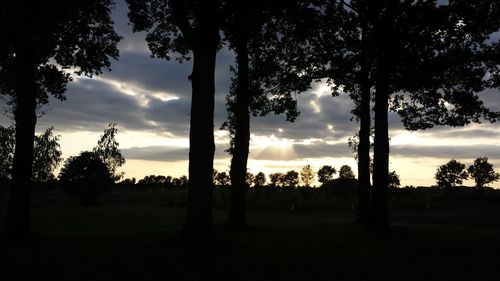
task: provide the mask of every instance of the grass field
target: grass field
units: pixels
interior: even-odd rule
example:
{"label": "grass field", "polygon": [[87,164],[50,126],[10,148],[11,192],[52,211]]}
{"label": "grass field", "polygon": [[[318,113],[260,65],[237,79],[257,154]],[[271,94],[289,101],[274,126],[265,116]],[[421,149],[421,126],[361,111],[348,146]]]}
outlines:
{"label": "grass field", "polygon": [[[0,239],[0,280],[500,280],[499,264],[500,244],[500,225],[491,220],[479,223],[470,218],[462,221],[452,214],[441,213],[442,221],[425,223],[425,216],[420,220],[415,219],[419,214],[400,213],[393,216],[392,231],[387,233],[373,232],[353,223],[349,212],[304,214],[249,212],[248,219],[251,227],[245,230],[231,230],[222,226],[226,215],[225,210],[216,210],[214,216],[218,238],[211,247],[195,248],[180,244],[177,238],[184,218],[185,209],[152,205],[116,205],[98,207],[41,206],[33,208],[33,229],[38,235],[30,242],[10,242]],[[409,223],[407,217],[415,218]]]}

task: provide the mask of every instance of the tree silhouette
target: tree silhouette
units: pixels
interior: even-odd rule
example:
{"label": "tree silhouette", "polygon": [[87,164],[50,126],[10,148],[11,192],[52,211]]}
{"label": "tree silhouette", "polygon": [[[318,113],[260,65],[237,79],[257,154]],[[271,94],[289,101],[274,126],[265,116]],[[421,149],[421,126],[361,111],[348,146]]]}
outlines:
{"label": "tree silhouette", "polygon": [[310,165],[307,165],[303,167],[300,172],[300,177],[301,181],[305,187],[310,187],[310,186],[314,180],[314,173]]}
{"label": "tree silhouette", "polygon": [[247,189],[252,186],[253,182],[254,184],[255,177],[252,173],[248,172],[247,171],[245,179],[246,189]]}
{"label": "tree silhouette", "polygon": [[262,187],[265,186],[266,182],[266,176],[263,172],[259,172],[255,175],[254,182],[254,186],[258,187]]}
{"label": "tree silhouette", "polygon": [[0,181],[6,181],[11,179],[11,172],[14,152],[15,144],[15,131],[14,127],[6,127],[0,126]]}
{"label": "tree silhouette", "polygon": [[344,91],[350,94],[356,105],[353,111],[360,122],[358,153],[358,168],[360,176],[358,220],[366,221],[369,195],[370,99],[374,98],[375,125],[373,178],[371,219],[374,226],[384,228],[388,227],[387,212],[387,199],[389,151],[388,118],[389,100],[393,110],[399,113],[406,128],[413,130],[429,128],[435,125],[459,126],[472,122],[477,122],[482,117],[490,121],[498,119],[498,113],[490,112],[477,97],[477,93],[493,82],[484,79],[490,65],[498,65],[498,58],[493,55],[499,47],[487,42],[488,36],[499,29],[498,10],[493,1],[453,1],[445,5],[439,5],[434,1],[355,1],[317,1],[321,16],[319,20],[324,23],[312,37],[311,44],[319,55],[313,56],[313,64],[318,65],[318,77],[327,77]]}
{"label": "tree silhouette", "polygon": [[355,177],[354,172],[353,172],[351,167],[347,165],[342,165],[339,170],[339,177],[337,178],[344,180],[351,180],[355,179]]}
{"label": "tree silhouette", "polygon": [[33,166],[32,181],[36,183],[42,183],[50,181],[55,179],[53,172],[62,161],[62,153],[60,148],[59,141],[60,136],[52,134],[53,127],[50,127],[43,133],[35,137],[34,149]]}
{"label": "tree silhouette", "polygon": [[398,174],[394,171],[393,171],[389,173],[388,178],[388,187],[391,188],[396,188],[400,187],[401,183],[400,182],[400,178]]}
{"label": "tree silhouette", "polygon": [[333,175],[337,173],[336,169],[333,167],[328,165],[324,165],[319,169],[317,173],[318,177],[318,181],[323,184],[325,184],[333,180]]}
{"label": "tree silhouette", "polygon": [[271,65],[258,61],[261,52],[268,52],[268,48],[260,48],[263,42],[275,42],[275,38],[281,35],[279,31],[267,32],[273,24],[277,16],[283,16],[283,10],[289,9],[295,5],[297,1],[266,1],[262,0],[250,1],[229,0],[224,2],[223,8],[224,20],[223,26],[224,34],[229,46],[236,53],[236,69],[232,69],[236,76],[231,86],[230,92],[227,98],[228,120],[222,126],[230,131],[231,145],[229,151],[232,156],[230,172],[232,181],[230,210],[227,223],[232,226],[239,227],[245,226],[246,222],[245,213],[245,176],[248,158],[250,134],[250,113],[255,116],[263,116],[273,111],[277,114],[286,112],[288,121],[293,121],[298,114],[295,100],[291,94],[293,90],[274,92],[268,97],[269,89],[262,88],[270,75],[276,75]]}
{"label": "tree silhouette", "polygon": [[67,159],[64,164],[59,175],[59,182],[80,204],[88,206],[91,205],[99,205],[100,201],[100,194],[108,190],[109,188],[114,182],[112,175],[107,166],[98,155],[93,152],[88,151],[84,151],[77,156],[73,156]]}
{"label": "tree silhouette", "polygon": [[116,140],[115,137],[118,131],[116,127],[116,123],[109,123],[108,128],[104,130],[103,134],[101,135],[97,145],[93,150],[96,155],[100,157],[103,162],[108,168],[108,169],[113,176],[115,182],[119,180],[123,177],[123,173],[117,174],[116,169],[124,165],[126,161],[118,148],[119,144]]}
{"label": "tree silhouette", "polygon": [[292,170],[291,170],[282,175],[282,176],[280,179],[281,183],[282,181],[282,186],[292,188],[296,188],[299,182],[299,175],[296,171]]}
{"label": "tree silhouette", "polygon": [[438,167],[438,169],[435,175],[436,182],[438,186],[445,189],[449,189],[453,187],[458,184],[462,184],[464,180],[468,179],[469,175],[465,169],[466,165],[459,162],[453,159],[447,163]]}
{"label": "tree silhouette", "polygon": [[173,52],[179,53],[178,60],[183,61],[189,58],[189,52],[192,52],[193,64],[193,70],[190,79],[192,86],[192,92],[190,121],[189,186],[187,213],[183,231],[183,238],[189,241],[205,241],[213,236],[212,205],[213,179],[213,161],[215,148],[213,128],[215,83],[214,81],[216,56],[220,41],[219,34],[219,1],[213,0],[196,0],[192,1],[182,0],[127,0],[129,8],[129,16],[135,31],[147,31],[146,39],[153,56],[161,58],[170,59]]}
{"label": "tree silhouette", "polygon": [[327,78],[332,87],[332,96],[337,96],[340,92],[348,93],[355,104],[352,112],[359,123],[358,140],[355,145],[358,170],[358,198],[357,221],[364,223],[368,221],[368,217],[370,201],[370,156],[371,106],[374,84],[374,69],[373,26],[371,22],[374,16],[373,9],[376,1],[358,0],[350,1],[318,1],[318,9],[322,12],[319,20],[318,30],[311,39],[313,48],[322,55],[313,56],[316,61],[318,72],[317,77]]}
{"label": "tree silhouette", "polygon": [[494,171],[492,164],[488,162],[488,157],[480,157],[474,160],[474,164],[469,166],[467,170],[470,176],[470,177],[474,179],[477,187],[481,193],[484,191],[484,186],[492,182],[498,181],[500,178],[500,174]]}
{"label": "tree silhouette", "polygon": [[387,1],[379,1],[373,8],[376,14],[373,23],[373,33],[375,52],[374,58],[376,71],[375,80],[375,121],[372,217],[372,224],[379,228],[388,228],[387,197],[389,156],[388,116],[389,102],[392,95],[392,109],[398,112],[406,128],[412,130],[429,128],[435,125],[461,126],[473,122],[479,122],[481,118],[492,122],[498,119],[498,114],[487,109],[476,94],[491,84],[485,77],[489,69],[485,66],[491,63],[498,64],[498,58],[490,56],[491,43],[488,42],[490,35],[499,29],[499,13],[495,1],[483,1],[475,2],[459,0],[449,2],[448,5],[439,5],[434,1],[403,2]]}
{"label": "tree silhouette", "polygon": [[0,43],[2,47],[0,61],[1,70],[0,81],[1,94],[10,95],[16,130],[16,141],[12,171],[12,187],[9,196],[8,212],[5,231],[9,237],[24,237],[30,235],[30,180],[32,176],[33,150],[37,105],[48,103],[48,93],[63,101],[67,83],[72,79],[67,69],[76,69],[75,74],[91,76],[95,74],[100,74],[103,68],[109,68],[109,58],[117,58],[118,52],[116,45],[120,38],[113,30],[110,14],[112,0],[84,1],[62,1],[51,0],[38,2],[18,1],[2,1],[0,5]]}
{"label": "tree silhouette", "polygon": [[[43,183],[54,179],[53,171],[55,170],[62,160],[61,156],[62,154],[59,143],[59,136],[53,136],[53,127],[51,127],[39,135],[35,136],[34,143],[34,153],[32,167],[32,181],[38,183]],[[0,179],[11,179],[12,168],[14,151],[15,151],[15,129],[12,127],[6,127],[0,126],[0,134],[1,142],[0,149],[2,153],[0,160],[0,170],[1,172]]]}
{"label": "tree silhouette", "polygon": [[222,187],[227,187],[230,183],[230,179],[229,175],[225,172],[218,172],[215,177],[215,184]]}
{"label": "tree silhouette", "polygon": [[269,174],[270,182],[273,187],[277,187],[277,186],[281,185],[281,178],[283,177],[283,173],[282,173],[276,172],[278,173],[273,173]]}

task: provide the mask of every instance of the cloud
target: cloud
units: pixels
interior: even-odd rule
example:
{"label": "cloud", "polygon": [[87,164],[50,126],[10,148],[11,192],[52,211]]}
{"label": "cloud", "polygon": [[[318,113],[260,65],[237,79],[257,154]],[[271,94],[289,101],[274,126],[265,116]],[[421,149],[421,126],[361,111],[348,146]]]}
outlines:
{"label": "cloud", "polygon": [[420,157],[443,158],[451,159],[452,158],[475,158],[484,156],[489,158],[496,159],[500,159],[500,145],[458,145],[456,146],[452,145],[444,146],[438,145],[426,146],[404,145],[399,145],[390,147],[390,153],[392,156],[409,157]]}
{"label": "cloud", "polygon": [[[180,63],[151,57],[144,39],[145,33],[133,33],[126,16],[127,8],[125,1],[119,0],[113,13],[117,30],[124,38],[119,44],[120,58],[111,65],[112,70],[92,79],[82,78],[68,84],[67,101],[61,102],[51,99],[50,104],[41,109],[48,112],[39,119],[39,128],[54,126],[58,132],[69,132],[100,131],[109,122],[116,122],[125,131],[139,133],[147,131],[149,136],[156,135],[187,139],[189,132],[191,93],[191,84],[188,78],[192,70],[192,62]],[[359,124],[351,118],[354,104],[346,94],[332,98],[329,88],[323,84],[313,84],[311,89],[297,96],[300,115],[294,123],[287,122],[284,115],[278,116],[271,113],[268,117],[251,117],[251,131],[253,138],[273,136],[279,140],[286,139],[291,142],[285,147],[252,145],[250,159],[265,160],[299,161],[305,158],[347,158],[355,156],[347,145],[347,139],[358,132]],[[500,159],[500,128],[495,124],[484,124],[460,128],[438,127],[429,130],[413,133],[419,137],[411,145],[403,142],[391,145],[391,156],[412,158],[425,157],[449,159],[474,158],[487,155],[491,160]],[[189,151],[187,147],[175,146],[147,145],[154,142],[137,142],[122,150],[127,159],[173,162],[187,161]],[[217,56],[214,130],[217,130],[227,117],[225,98],[228,91],[232,74],[228,67],[234,63],[234,53],[227,49],[222,49]],[[493,110],[500,110],[500,92],[496,89],[479,94],[485,103]],[[390,112],[389,117],[391,137],[406,133],[397,114]],[[225,151],[228,143],[219,138],[215,154],[217,162],[230,157]],[[3,115],[0,121],[4,126],[11,122]],[[311,139],[319,140],[306,144]]]}
{"label": "cloud", "polygon": [[[147,146],[143,147],[134,147],[122,149],[120,150],[126,159],[141,160],[157,161],[168,162],[173,162],[184,161],[188,160],[189,152],[189,147],[169,146]],[[216,145],[215,159],[224,159],[228,158],[228,154],[224,151],[226,146],[222,145]]]}
{"label": "cloud", "polygon": [[38,121],[39,126],[54,126],[61,131],[70,131],[81,130],[94,131],[96,127],[101,127],[103,123],[116,122],[125,125],[130,129],[144,130],[154,128],[147,121],[142,111],[139,100],[135,97],[124,94],[111,85],[96,79],[78,79],[77,83],[71,83],[66,94],[67,100],[62,102],[52,99],[49,104],[41,109],[46,112]]}

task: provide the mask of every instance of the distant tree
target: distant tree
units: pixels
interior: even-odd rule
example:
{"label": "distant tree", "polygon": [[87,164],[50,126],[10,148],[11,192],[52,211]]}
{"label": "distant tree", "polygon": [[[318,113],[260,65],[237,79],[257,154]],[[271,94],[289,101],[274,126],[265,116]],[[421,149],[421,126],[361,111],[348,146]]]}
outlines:
{"label": "distant tree", "polygon": [[214,182],[215,185],[215,180],[218,173],[219,173],[217,169],[213,169],[212,177],[212,181]]}
{"label": "distant tree", "polygon": [[188,180],[187,176],[183,175],[178,178],[173,178],[172,180],[172,184],[174,187],[183,188],[187,186],[188,184]]}
{"label": "distant tree", "polygon": [[132,178],[126,178],[119,182],[120,184],[127,185],[135,185],[136,183],[136,178],[134,177]]}
{"label": "distant tree", "polygon": [[470,175],[475,181],[476,185],[481,191],[484,190],[484,186],[492,182],[498,181],[500,178],[500,174],[494,171],[492,164],[488,162],[488,157],[480,157],[474,160],[474,164],[469,166],[467,170]]}
{"label": "distant tree", "polygon": [[246,178],[245,182],[247,186],[247,187],[251,187],[253,185],[255,178],[255,177],[252,173],[248,172],[246,172]]}
{"label": "distant tree", "polygon": [[344,165],[340,167],[339,172],[339,176],[338,178],[342,180],[354,180],[355,178],[354,172],[353,172],[351,167],[347,165]]}
{"label": "distant tree", "polygon": [[269,174],[270,182],[273,187],[275,187],[279,186],[281,182],[281,178],[283,177],[283,174],[278,172],[277,173],[273,173]]}
{"label": "distant tree", "polygon": [[220,20],[221,1],[213,0],[126,0],[129,7],[128,16],[133,25],[133,31],[147,31],[146,40],[153,56],[166,59],[171,59],[174,52],[178,54],[177,59],[182,62],[192,56],[193,60],[193,70],[189,78],[192,88],[189,141],[189,184],[187,213],[182,234],[186,240],[192,240],[205,241],[211,239],[213,233],[212,204],[213,170],[213,161],[215,148],[213,128],[214,124],[215,65],[217,52],[220,46]]}
{"label": "distant tree", "polygon": [[120,189],[123,190],[135,190],[136,188],[136,184],[137,182],[135,177],[131,178],[126,178],[122,180],[115,185],[115,187]]}
{"label": "distant tree", "polygon": [[287,172],[280,178],[284,187],[296,188],[299,182],[299,176],[298,172],[297,172],[293,170]]}
{"label": "distant tree", "polygon": [[468,174],[465,169],[466,165],[461,163],[453,159],[447,163],[438,167],[438,169],[435,175],[435,178],[438,186],[442,188],[449,189],[453,187],[458,184],[462,184],[464,180],[468,179]]}
{"label": "distant tree", "polygon": [[228,174],[229,173],[223,172],[218,172],[215,177],[215,184],[218,186],[225,187],[229,186],[230,182],[230,178]]}
{"label": "distant tree", "polygon": [[118,148],[119,144],[116,140],[116,135],[119,130],[115,127],[117,123],[109,123],[108,128],[104,130],[103,134],[101,135],[97,145],[93,150],[96,155],[100,157],[103,162],[107,165],[108,169],[112,174],[115,181],[119,180],[125,175],[122,173],[117,173],[116,169],[124,165],[126,161]]}
{"label": "distant tree", "polygon": [[310,187],[314,180],[314,173],[310,165],[307,165],[303,167],[300,172],[300,177],[302,184],[306,187]]}
{"label": "distant tree", "polygon": [[60,100],[64,100],[67,83],[72,80],[71,74],[91,76],[97,75],[110,66],[110,59],[119,57],[116,45],[120,38],[114,30],[111,16],[112,0],[82,1],[68,1],[48,0],[46,1],[2,1],[0,7],[0,66],[0,94],[10,96],[16,131],[16,142],[12,170],[12,187],[9,196],[6,225],[6,233],[11,237],[29,236],[31,232],[29,211],[35,129],[37,120],[37,107],[48,103],[50,94]]}
{"label": "distant tree", "polygon": [[325,184],[333,180],[333,175],[337,173],[336,169],[333,167],[328,165],[324,165],[319,169],[317,173],[318,177],[318,181],[323,184]]}
{"label": "distant tree", "polygon": [[14,127],[6,127],[0,126],[0,180],[11,180],[11,172],[14,152],[15,144],[15,131]]}
{"label": "distant tree", "polygon": [[393,171],[389,173],[388,178],[389,185],[387,186],[390,188],[399,188],[401,184],[400,182],[400,178],[398,174],[394,171]]}
{"label": "distant tree", "polygon": [[143,178],[136,183],[143,189],[150,189],[148,190],[161,189],[168,188],[172,183],[172,177],[168,176],[166,177],[162,175],[148,175]]}
{"label": "distant tree", "polygon": [[98,205],[100,202],[100,196],[103,192],[107,191],[114,182],[106,164],[104,164],[100,157],[93,152],[85,151],[76,156],[72,156],[66,160],[59,174],[59,182],[81,205]]}
{"label": "distant tree", "polygon": [[258,187],[262,187],[265,186],[266,182],[266,176],[263,172],[259,172],[255,175],[254,182],[254,186]]}
{"label": "distant tree", "polygon": [[60,148],[59,141],[60,136],[53,134],[53,127],[49,127],[44,133],[35,137],[34,152],[32,182],[42,183],[47,182],[55,179],[53,172],[62,161],[62,153]]}

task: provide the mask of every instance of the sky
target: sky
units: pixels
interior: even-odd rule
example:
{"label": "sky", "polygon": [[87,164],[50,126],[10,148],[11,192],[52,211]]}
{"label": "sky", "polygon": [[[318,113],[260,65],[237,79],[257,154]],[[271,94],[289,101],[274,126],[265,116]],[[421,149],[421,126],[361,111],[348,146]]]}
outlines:
{"label": "sky", "polygon": [[[191,72],[191,62],[179,63],[151,57],[144,39],[145,33],[132,33],[132,27],[128,24],[126,3],[118,0],[113,15],[117,32],[124,38],[119,44],[120,58],[111,65],[112,71],[91,78],[81,77],[70,83],[66,94],[67,100],[63,102],[52,99],[48,105],[41,108],[44,113],[39,119],[36,129],[40,133],[52,125],[55,133],[61,136],[60,143],[64,158],[75,155],[82,151],[93,149],[100,135],[110,122],[117,123],[119,147],[127,161],[121,169],[127,178],[134,177],[138,179],[150,174],[178,176],[187,175],[189,120],[191,85],[187,78]],[[304,166],[310,164],[315,171],[324,164],[338,168],[342,165],[350,165],[356,173],[356,162],[347,142],[359,129],[350,112],[354,104],[344,95],[333,98],[326,83],[314,83],[309,90],[297,96],[300,115],[294,123],[287,122],[284,116],[252,117],[251,122],[251,143],[248,167],[251,173],[263,172],[267,174],[275,172],[285,172],[293,169],[298,171]],[[486,156],[500,173],[500,124],[476,124],[461,128],[440,127],[420,132],[409,132],[405,130],[396,114],[390,112],[390,169],[400,175],[402,186],[435,185],[434,175],[438,166],[454,158],[467,165],[472,164],[475,158]],[[229,141],[227,132],[219,130],[226,117],[225,97],[228,91],[231,77],[230,65],[234,63],[234,53],[224,48],[217,56],[215,106],[215,132],[216,148],[214,166],[219,171],[229,171],[230,156],[225,152]],[[483,94],[485,103],[495,110],[500,110],[500,91],[492,90]],[[9,118],[3,114],[0,118],[1,125],[9,125]],[[473,181],[469,180],[464,184],[473,185]],[[499,182],[490,185],[500,188]]]}

